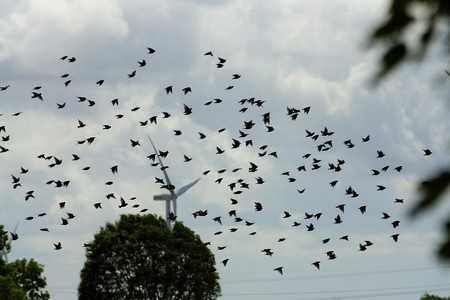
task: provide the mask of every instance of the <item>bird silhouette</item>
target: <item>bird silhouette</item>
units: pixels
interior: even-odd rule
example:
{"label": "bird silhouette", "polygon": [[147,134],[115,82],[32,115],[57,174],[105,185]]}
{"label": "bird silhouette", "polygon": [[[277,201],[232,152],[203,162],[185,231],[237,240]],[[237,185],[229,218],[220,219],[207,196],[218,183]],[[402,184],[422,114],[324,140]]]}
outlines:
{"label": "bird silhouette", "polygon": [[329,260],[333,260],[337,258],[335,252],[331,250],[332,251],[327,251],[326,254],[327,255]]}
{"label": "bird silhouette", "polygon": [[62,246],[60,242],[56,243],[54,243],[54,250],[61,250],[62,248]]}
{"label": "bird silhouette", "polygon": [[377,150],[377,158],[381,158],[385,156],[384,152],[379,150]]}
{"label": "bird silhouette", "polygon": [[131,145],[132,147],[141,146],[138,140],[134,140],[130,139]]}
{"label": "bird silhouette", "polygon": [[226,151],[218,147],[216,147],[216,154],[222,154]]}
{"label": "bird silhouette", "polygon": [[397,228],[399,226],[400,222],[401,221],[397,220],[395,221],[394,221],[391,223],[393,227],[393,228]]}
{"label": "bird silhouette", "polygon": [[125,201],[121,196],[120,198],[120,203],[119,208],[122,208],[127,206],[129,204],[126,202]]}
{"label": "bird silhouette", "polygon": [[399,234],[394,234],[390,236],[393,238],[394,242],[398,242]]}
{"label": "bird silhouette", "polygon": [[338,216],[334,218],[334,224],[338,224],[342,223],[342,219],[341,219],[340,215],[336,215]]}
{"label": "bird silhouette", "polygon": [[191,87],[186,87],[182,89],[182,90],[184,94],[185,95],[190,92],[192,92],[192,91]]}
{"label": "bird silhouette", "polygon": [[366,206],[360,206],[359,209],[361,213],[361,214],[365,214],[366,212]]}
{"label": "bird silhouette", "polygon": [[261,211],[263,208],[262,204],[259,202],[254,202],[255,211]]}
{"label": "bird silhouette", "polygon": [[283,275],[283,267],[278,267],[273,270],[277,272],[281,275]]}
{"label": "bird silhouette", "polygon": [[192,112],[192,107],[190,107],[185,104],[183,105],[184,109],[184,115],[190,115]]}

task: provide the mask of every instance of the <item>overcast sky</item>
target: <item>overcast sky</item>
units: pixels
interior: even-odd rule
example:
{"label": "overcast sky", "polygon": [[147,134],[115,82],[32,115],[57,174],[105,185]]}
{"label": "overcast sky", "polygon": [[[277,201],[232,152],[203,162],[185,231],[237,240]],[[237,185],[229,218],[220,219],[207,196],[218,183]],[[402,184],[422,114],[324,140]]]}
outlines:
{"label": "overcast sky", "polygon": [[[450,267],[436,261],[434,252],[443,220],[450,208],[448,203],[412,222],[405,215],[418,196],[416,186],[423,177],[448,164],[450,133],[448,95],[450,89],[440,48],[433,48],[426,63],[405,66],[374,89],[369,82],[377,67],[378,50],[365,48],[370,29],[385,15],[387,1],[162,1],[119,1],[103,0],[49,1],[4,0],[0,12],[0,86],[9,87],[0,92],[0,126],[5,126],[0,145],[10,151],[0,153],[0,223],[10,232],[17,226],[18,240],[12,242],[13,249],[7,259],[32,258],[43,264],[51,299],[76,300],[79,275],[85,259],[84,246],[107,221],[116,221],[121,213],[139,213],[142,208],[164,217],[164,203],[153,201],[153,196],[164,192],[154,177],[164,177],[159,167],[152,167],[146,156],[154,153],[146,134],[150,135],[159,150],[170,151],[164,162],[172,182],[179,187],[201,177],[200,181],[178,200],[178,219],[196,232],[215,254],[224,299],[418,299],[425,291],[449,296]],[[287,107],[301,110],[310,107],[308,115],[302,110],[294,121],[287,113]],[[48,167],[56,161],[36,158],[42,154],[63,160],[60,165]],[[231,190],[228,185],[241,180],[250,187]],[[71,181],[68,187],[56,188],[49,180]],[[67,226],[61,226],[61,217],[67,218],[67,212],[75,214]],[[233,208],[244,221],[237,222],[227,214]],[[305,219],[305,213],[322,213],[320,219]],[[352,198],[344,192],[350,186],[360,195]],[[193,211],[208,210],[207,216],[194,218]],[[253,98],[262,102],[260,106],[239,100]],[[20,186],[14,189],[11,176],[20,177]],[[359,243],[372,242],[366,251],[359,251]],[[329,164],[337,165],[342,160],[341,171],[329,170]],[[306,136],[306,130],[319,135],[316,141]],[[259,166],[257,172],[249,172],[250,161]],[[262,115],[270,112],[270,124],[264,124]],[[333,250],[337,258],[330,261],[325,253]],[[131,204],[119,209],[119,197]],[[184,104],[192,108],[192,114],[183,114]],[[269,247],[274,254],[270,257],[260,251]],[[42,93],[42,101],[32,97],[32,92]],[[260,202],[264,208],[256,213],[254,203]],[[94,143],[76,143],[95,136]],[[84,97],[96,103],[92,106],[77,97]],[[249,120],[255,123],[252,129],[243,128]],[[62,249],[55,252],[53,243],[62,243]],[[157,123],[140,124],[156,116]],[[232,138],[242,143],[232,150]],[[313,170],[313,159],[320,160],[318,169]],[[221,215],[223,226],[211,220]],[[131,147],[130,139],[139,141],[140,146]],[[173,86],[173,94],[166,94],[165,87]],[[322,136],[325,127],[335,134]],[[349,139],[355,147],[349,148],[343,143]],[[219,57],[227,61],[218,69]],[[366,206],[368,212],[360,214],[360,206]],[[273,270],[283,266],[283,276]],[[320,260],[320,271],[311,264]],[[35,197],[25,201],[28,190]],[[425,157],[423,149],[430,149],[432,154]],[[376,151],[383,151],[385,156],[378,159]],[[258,185],[255,177],[261,177],[265,182]],[[93,204],[100,202],[103,209],[95,209]],[[401,226],[394,228],[391,223],[398,220]],[[110,192],[118,199],[105,199]],[[117,175],[109,169],[117,164]],[[393,242],[393,234],[399,234],[398,242]],[[344,213],[336,207],[345,203]],[[338,214],[343,223],[334,224]],[[226,151],[216,155],[216,147]],[[87,126],[78,129],[79,120]],[[249,135],[240,138],[239,130]],[[292,216],[283,219],[285,210]],[[185,163],[183,155],[193,158]],[[334,188],[328,183],[339,180]],[[21,175],[21,167],[30,170]],[[147,46],[156,51],[149,55]],[[193,92],[182,93],[189,86]],[[81,156],[74,162],[72,154]],[[402,165],[401,173],[393,169]],[[377,184],[386,188],[378,192]],[[147,66],[138,67],[143,59]],[[229,258],[226,267],[220,263]],[[381,173],[373,176],[373,168]],[[171,113],[164,119],[162,112]],[[382,219],[384,212],[391,218]],[[369,134],[370,141],[362,142]]]}

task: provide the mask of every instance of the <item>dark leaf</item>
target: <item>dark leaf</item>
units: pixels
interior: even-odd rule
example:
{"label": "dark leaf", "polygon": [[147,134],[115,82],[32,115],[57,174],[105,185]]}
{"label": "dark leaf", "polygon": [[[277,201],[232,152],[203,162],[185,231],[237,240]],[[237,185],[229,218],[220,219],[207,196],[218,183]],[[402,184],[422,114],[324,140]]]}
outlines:
{"label": "dark leaf", "polygon": [[433,177],[427,180],[423,181],[419,188],[422,195],[422,197],[410,212],[410,216],[414,217],[430,208],[433,205],[439,200],[440,200],[445,191],[450,185],[450,172],[446,170],[439,173]]}

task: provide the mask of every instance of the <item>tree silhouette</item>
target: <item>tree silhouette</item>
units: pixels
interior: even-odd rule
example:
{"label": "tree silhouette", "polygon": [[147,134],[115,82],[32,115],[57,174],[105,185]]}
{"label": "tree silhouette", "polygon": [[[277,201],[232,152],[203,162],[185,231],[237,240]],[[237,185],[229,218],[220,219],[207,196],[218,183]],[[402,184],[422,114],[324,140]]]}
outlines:
{"label": "tree silhouette", "polygon": [[163,218],[150,215],[121,215],[120,220],[113,224],[108,223],[94,236],[94,240],[86,246],[86,255],[87,259],[81,273],[81,281],[78,288],[79,299],[83,300],[94,299],[215,299],[220,295],[219,276],[215,269],[215,261],[212,253],[194,232],[179,222],[175,222],[172,231],[167,226]]}
{"label": "tree silhouette", "polygon": [[[25,259],[16,260],[12,262],[8,263],[0,256],[0,292],[1,299],[22,300],[48,300],[50,297],[49,293],[45,290],[46,284],[46,278],[42,276],[43,271],[43,266],[32,259],[29,260]],[[8,240],[7,231],[3,231],[3,225],[0,225],[0,231],[1,235],[0,240],[0,253],[8,254],[11,250],[11,245]]]}
{"label": "tree silhouette", "polygon": [[[446,0],[400,0],[402,1],[391,0],[389,8],[385,19],[376,26],[369,37],[369,46],[373,46],[377,44],[384,44],[384,50],[379,63],[379,69],[374,79],[376,83],[382,79],[400,65],[406,62],[423,60],[426,56],[427,51],[432,44],[440,38],[447,53],[450,54],[450,2]],[[446,35],[442,38],[442,34]]]}
{"label": "tree silhouette", "polygon": [[441,297],[436,295],[432,295],[430,294],[426,293],[419,299],[422,300],[450,300],[450,297]]}

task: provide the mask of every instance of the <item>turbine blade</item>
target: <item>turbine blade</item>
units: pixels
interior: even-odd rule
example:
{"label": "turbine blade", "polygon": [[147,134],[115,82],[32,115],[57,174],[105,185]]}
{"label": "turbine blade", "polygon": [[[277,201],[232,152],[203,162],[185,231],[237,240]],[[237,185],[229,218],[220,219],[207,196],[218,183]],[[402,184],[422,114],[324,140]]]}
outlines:
{"label": "turbine blade", "polygon": [[[157,157],[164,175],[166,182],[167,185],[172,185],[172,184],[166,171],[163,163],[162,162],[161,157],[160,159],[159,153],[156,148],[149,135],[147,133],[148,138],[150,141]],[[171,194],[173,198],[176,198],[176,195],[174,191],[172,190],[170,190],[170,194]]]}
{"label": "turbine blade", "polygon": [[13,233],[16,233],[20,220],[19,222],[18,220],[14,229]]}
{"label": "turbine blade", "polygon": [[198,178],[198,179],[191,183],[182,187],[179,189],[178,190],[176,194],[177,197],[183,194],[184,193],[199,181],[202,178]]}

